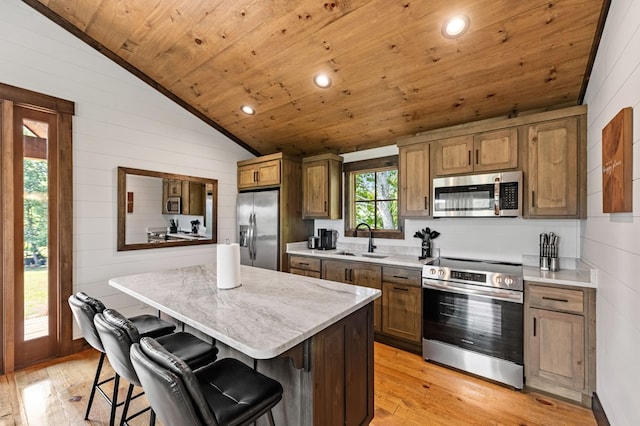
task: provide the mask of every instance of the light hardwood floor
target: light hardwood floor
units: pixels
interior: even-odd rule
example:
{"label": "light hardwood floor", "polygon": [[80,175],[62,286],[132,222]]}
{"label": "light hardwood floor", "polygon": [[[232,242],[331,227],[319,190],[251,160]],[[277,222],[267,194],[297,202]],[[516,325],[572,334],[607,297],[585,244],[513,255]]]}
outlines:
{"label": "light hardwood floor", "polygon": [[[424,362],[420,356],[375,343],[375,417],[371,425],[378,426],[439,425],[597,425],[590,410],[536,393],[523,393],[436,365]],[[0,425],[107,425],[109,416],[108,405],[100,396],[96,396],[89,421],[85,422],[83,418],[86,402],[98,357],[96,351],[86,351],[0,377]],[[132,426],[148,424],[148,414],[131,422]],[[135,402],[135,408],[144,405],[144,397]]]}

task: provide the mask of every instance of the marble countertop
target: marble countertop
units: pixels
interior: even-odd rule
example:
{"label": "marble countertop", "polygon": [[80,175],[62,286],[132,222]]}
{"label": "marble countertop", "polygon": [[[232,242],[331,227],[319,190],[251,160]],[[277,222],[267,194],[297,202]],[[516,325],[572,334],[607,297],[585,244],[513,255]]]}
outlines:
{"label": "marble countertop", "polygon": [[596,288],[597,286],[593,270],[575,269],[562,269],[555,272],[545,271],[533,266],[523,266],[523,279],[526,281],[533,281],[543,283],[559,284],[563,285]]}
{"label": "marble countertop", "polygon": [[[539,270],[537,256],[523,255],[523,280],[530,281],[584,287],[597,288],[597,282],[596,269],[587,264],[580,259],[570,258],[560,258],[561,270],[554,272]],[[416,255],[377,252],[373,255],[384,255],[384,258],[366,257],[367,253],[360,252],[341,247],[335,250],[320,250],[308,249],[305,242],[287,244],[287,254],[292,255],[298,255],[322,258],[372,263],[393,266],[398,266],[421,269],[424,264],[434,258],[429,258],[420,261]],[[356,256],[343,255],[345,251],[360,254]]]}
{"label": "marble countertop", "polygon": [[228,290],[221,290],[216,287],[217,278],[216,263],[119,277],[108,280],[111,286],[143,302],[255,359],[268,359],[278,356],[327,327],[370,303],[382,294],[379,290],[241,265],[241,286]]}
{"label": "marble countertop", "polygon": [[[385,253],[377,251],[371,255],[376,257],[367,257],[371,254],[362,251],[347,249],[349,248],[341,248],[329,250],[322,250],[310,249],[306,247],[306,242],[301,243],[291,243],[287,244],[287,254],[292,255],[296,255],[351,261],[373,263],[381,265],[398,266],[419,269],[434,258],[428,258],[419,260],[417,255],[413,255],[394,253]],[[355,256],[351,255],[344,255],[345,252],[357,254]]]}

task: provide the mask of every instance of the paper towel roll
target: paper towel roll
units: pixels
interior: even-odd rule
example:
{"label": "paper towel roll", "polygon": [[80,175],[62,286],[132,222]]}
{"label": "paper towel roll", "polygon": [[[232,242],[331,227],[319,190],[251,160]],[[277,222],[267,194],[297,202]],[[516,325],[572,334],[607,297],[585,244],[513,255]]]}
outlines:
{"label": "paper towel roll", "polygon": [[240,272],[240,249],[239,244],[235,243],[231,244],[217,244],[217,287],[220,289],[231,289],[241,285]]}

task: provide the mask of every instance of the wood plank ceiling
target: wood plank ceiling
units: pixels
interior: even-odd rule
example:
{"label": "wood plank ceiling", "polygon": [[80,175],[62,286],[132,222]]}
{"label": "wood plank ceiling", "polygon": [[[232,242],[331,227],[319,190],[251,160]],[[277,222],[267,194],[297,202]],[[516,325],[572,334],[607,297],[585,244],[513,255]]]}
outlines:
{"label": "wood plank ceiling", "polygon": [[[432,129],[493,117],[512,116],[524,111],[581,104],[609,0],[423,0],[349,0],[330,2],[306,0],[75,0],[23,0],[182,104],[255,154],[267,154],[281,151],[298,156],[333,151],[339,153],[392,144],[400,137]],[[441,30],[446,18],[460,13],[470,18],[469,30],[457,40],[443,37]],[[328,89],[319,89],[311,80],[318,71],[328,73],[334,83]],[[255,107],[256,115],[248,116],[239,109],[244,103]]]}

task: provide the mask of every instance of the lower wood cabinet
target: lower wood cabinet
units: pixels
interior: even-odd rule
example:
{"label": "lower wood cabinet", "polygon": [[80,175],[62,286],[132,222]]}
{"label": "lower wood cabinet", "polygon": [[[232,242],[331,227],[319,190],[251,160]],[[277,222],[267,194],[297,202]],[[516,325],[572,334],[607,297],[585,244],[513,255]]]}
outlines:
{"label": "lower wood cabinet", "polygon": [[370,304],[337,323],[324,330],[313,337],[310,360],[312,373],[313,405],[313,425],[368,425],[372,419],[374,414],[374,382],[373,371],[374,367],[373,348],[372,310]]}
{"label": "lower wood cabinet", "polygon": [[549,392],[590,406],[592,393],[595,389],[595,289],[533,283],[527,283],[525,293],[525,374],[527,386]]}
{"label": "lower wood cabinet", "polygon": [[[357,262],[351,262],[329,259],[322,260],[322,278],[328,280],[363,286],[380,290],[382,286],[382,268],[376,265]],[[381,331],[382,313],[382,303],[381,298],[377,298],[374,302],[374,331]]]}
{"label": "lower wood cabinet", "polygon": [[403,339],[416,343],[421,343],[421,271],[403,268],[385,267],[383,268],[382,299],[382,332]]}
{"label": "lower wood cabinet", "polygon": [[371,263],[295,255],[289,255],[289,271],[295,274],[362,286],[382,290],[382,296],[373,302],[373,322],[376,339],[393,346],[419,353],[421,349],[422,334],[421,330],[422,316],[421,269],[417,269],[386,266],[382,267]]}
{"label": "lower wood cabinet", "polygon": [[291,255],[289,258],[289,273],[316,278],[321,278],[321,260],[317,258],[303,256]]}

